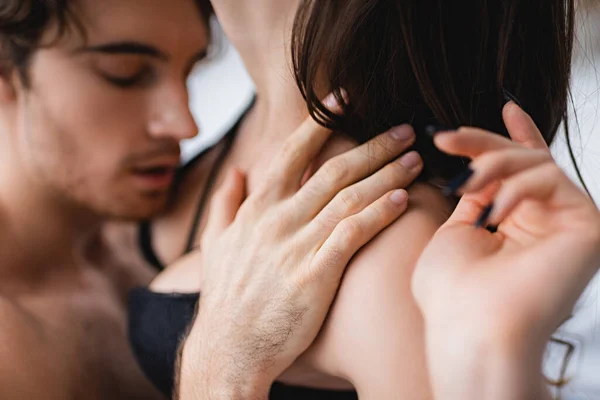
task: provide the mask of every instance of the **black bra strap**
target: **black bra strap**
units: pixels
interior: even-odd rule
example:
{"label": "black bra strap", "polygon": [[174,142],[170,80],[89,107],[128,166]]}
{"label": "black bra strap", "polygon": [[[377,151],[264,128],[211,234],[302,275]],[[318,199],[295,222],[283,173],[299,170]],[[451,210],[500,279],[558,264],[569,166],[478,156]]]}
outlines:
{"label": "black bra strap", "polygon": [[164,270],[166,268],[163,264],[158,258],[153,248],[152,241],[152,236],[151,225],[150,221],[143,221],[139,226],[139,230],[138,239],[140,250],[145,260],[151,265],[160,271]]}
{"label": "black bra strap", "polygon": [[237,132],[237,127],[228,137],[227,135],[223,148],[219,154],[218,158],[211,168],[204,190],[197,205],[188,237],[185,249],[184,254],[191,252],[195,247],[196,238],[200,224],[201,217],[207,202],[210,196],[211,190],[215,182],[222,165],[234,141],[235,132]]}
{"label": "black bra strap", "polygon": [[184,254],[187,254],[196,248],[195,244],[201,220],[202,214],[205,208],[211,193],[211,190],[215,182],[219,172],[233,144],[239,130],[239,128],[244,118],[255,103],[256,97],[254,97],[242,115],[234,125],[225,139],[224,146],[212,168],[211,169],[208,179],[201,197],[198,203],[186,245]]}

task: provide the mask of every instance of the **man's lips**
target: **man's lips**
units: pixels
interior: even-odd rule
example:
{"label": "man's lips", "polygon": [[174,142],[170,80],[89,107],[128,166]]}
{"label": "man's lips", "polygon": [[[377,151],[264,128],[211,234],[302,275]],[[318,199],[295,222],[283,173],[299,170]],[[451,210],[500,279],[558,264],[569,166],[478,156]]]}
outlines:
{"label": "man's lips", "polygon": [[139,187],[146,190],[163,190],[168,188],[172,185],[176,172],[178,164],[178,159],[177,162],[159,163],[161,162],[148,163],[136,166],[132,169],[132,173]]}

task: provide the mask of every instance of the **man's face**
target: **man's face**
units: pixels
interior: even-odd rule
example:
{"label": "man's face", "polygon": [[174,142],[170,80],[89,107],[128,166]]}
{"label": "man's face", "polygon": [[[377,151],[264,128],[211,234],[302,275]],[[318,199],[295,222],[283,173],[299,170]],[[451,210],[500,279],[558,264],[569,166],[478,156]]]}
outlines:
{"label": "man's face", "polygon": [[197,127],[189,111],[186,78],[197,61],[204,57],[208,43],[208,30],[193,0],[76,0],[74,6],[75,14],[85,30],[86,38],[78,34],[69,34],[55,45],[37,50],[33,56],[28,70],[30,79],[29,87],[16,86],[15,146],[19,159],[32,176],[54,193],[101,215],[120,218],[148,218],[165,207],[180,154],[179,141],[196,135]]}

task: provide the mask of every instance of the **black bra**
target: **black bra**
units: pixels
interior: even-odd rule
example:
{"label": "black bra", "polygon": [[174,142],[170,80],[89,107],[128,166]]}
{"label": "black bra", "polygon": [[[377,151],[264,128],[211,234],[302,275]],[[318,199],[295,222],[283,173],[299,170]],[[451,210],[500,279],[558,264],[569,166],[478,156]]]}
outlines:
{"label": "black bra", "polygon": [[[145,288],[138,288],[131,293],[129,301],[129,336],[135,356],[147,377],[167,398],[173,393],[177,349],[194,317],[196,305],[200,294],[165,294],[152,292]],[[333,391],[300,387],[293,387],[276,383],[272,386],[269,397],[272,400],[304,400],[309,399],[322,400],[358,400],[357,394],[352,391]]]}

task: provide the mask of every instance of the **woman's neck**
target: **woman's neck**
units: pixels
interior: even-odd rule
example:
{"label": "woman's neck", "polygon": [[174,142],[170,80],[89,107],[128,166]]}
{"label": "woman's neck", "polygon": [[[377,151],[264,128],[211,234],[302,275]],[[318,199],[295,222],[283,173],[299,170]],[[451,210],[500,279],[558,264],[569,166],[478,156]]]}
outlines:
{"label": "woman's neck", "polygon": [[255,106],[241,128],[245,137],[251,137],[255,146],[281,141],[298,126],[307,114],[306,106],[294,80],[290,56],[290,42],[294,18],[300,0],[213,0],[213,6],[224,30],[229,39],[239,52],[256,87],[257,99]]}

